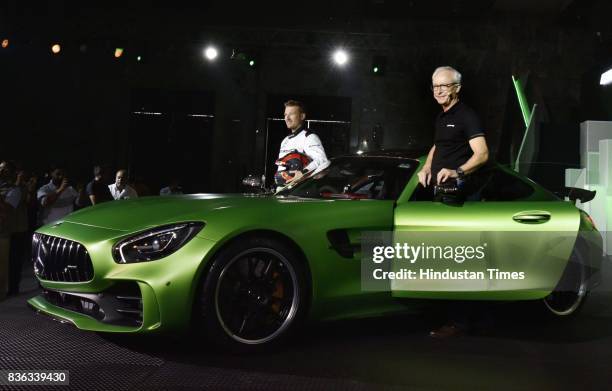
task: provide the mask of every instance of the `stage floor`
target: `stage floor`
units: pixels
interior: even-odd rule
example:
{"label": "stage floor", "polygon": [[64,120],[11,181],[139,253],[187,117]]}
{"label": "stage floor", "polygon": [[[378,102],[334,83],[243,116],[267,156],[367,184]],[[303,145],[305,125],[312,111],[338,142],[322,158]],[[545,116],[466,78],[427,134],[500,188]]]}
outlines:
{"label": "stage floor", "polygon": [[421,390],[525,389],[544,390],[608,389],[612,379],[610,368],[612,360],[612,299],[609,288],[593,293],[579,318],[572,321],[542,321],[535,307],[517,303],[497,305],[491,311],[490,322],[470,335],[442,341],[430,339],[426,334],[440,320],[430,314],[425,315],[337,322],[311,325],[294,341],[276,352],[251,356],[225,354],[193,341],[189,335],[144,337],[108,335],[85,332],[33,312],[25,303],[28,298],[37,294],[36,283],[27,275],[23,285],[27,292],[0,303],[0,369],[29,370],[39,369],[70,370],[70,387],[57,385],[56,389],[143,390],[179,389],[244,390],[344,390],[414,389]]}

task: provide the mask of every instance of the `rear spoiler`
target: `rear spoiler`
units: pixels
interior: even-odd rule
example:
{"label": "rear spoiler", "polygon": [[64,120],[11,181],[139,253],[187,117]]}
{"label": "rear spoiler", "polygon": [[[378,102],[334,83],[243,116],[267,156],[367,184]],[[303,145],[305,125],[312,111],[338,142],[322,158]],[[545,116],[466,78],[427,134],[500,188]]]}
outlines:
{"label": "rear spoiler", "polygon": [[566,187],[557,193],[557,195],[564,198],[567,197],[575,204],[576,200],[580,201],[582,203],[586,203],[592,200],[596,196],[596,192],[594,189],[593,191],[579,188],[570,187]]}

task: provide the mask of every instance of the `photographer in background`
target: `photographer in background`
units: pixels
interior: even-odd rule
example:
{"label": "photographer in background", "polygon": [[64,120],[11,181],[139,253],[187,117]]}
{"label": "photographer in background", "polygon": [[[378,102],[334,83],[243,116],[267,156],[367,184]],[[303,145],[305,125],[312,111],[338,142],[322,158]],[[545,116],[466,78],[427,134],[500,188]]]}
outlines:
{"label": "photographer in background", "polygon": [[108,170],[105,166],[97,165],[93,167],[94,179],[88,183],[85,190],[91,205],[95,205],[103,202],[112,201],[113,197],[110,192],[107,182],[108,182]]}
{"label": "photographer in background", "polygon": [[41,208],[40,213],[40,220],[42,224],[48,224],[60,219],[74,210],[74,205],[78,195],[77,191],[70,185],[63,168],[55,168],[51,173],[51,179],[49,183],[41,187],[37,193],[37,198],[40,203]]}

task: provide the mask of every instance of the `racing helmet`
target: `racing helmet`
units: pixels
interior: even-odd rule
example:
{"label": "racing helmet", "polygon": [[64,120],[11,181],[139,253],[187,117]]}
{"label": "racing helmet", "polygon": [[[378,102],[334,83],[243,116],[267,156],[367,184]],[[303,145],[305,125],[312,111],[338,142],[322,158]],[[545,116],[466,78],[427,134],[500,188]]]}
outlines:
{"label": "racing helmet", "polygon": [[304,169],[312,160],[306,155],[296,151],[292,151],[284,156],[276,160],[276,165],[278,166],[278,170],[274,177],[277,186],[284,186],[288,181],[294,177],[293,171],[300,171]]}

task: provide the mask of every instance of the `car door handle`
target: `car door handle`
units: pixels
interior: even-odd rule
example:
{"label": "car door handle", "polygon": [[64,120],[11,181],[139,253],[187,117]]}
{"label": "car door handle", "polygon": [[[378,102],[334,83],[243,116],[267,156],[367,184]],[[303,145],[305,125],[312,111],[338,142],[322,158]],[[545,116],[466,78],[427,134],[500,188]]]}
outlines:
{"label": "car door handle", "polygon": [[551,217],[550,213],[543,211],[523,211],[525,212],[520,212],[516,214],[512,217],[515,222],[526,224],[540,224],[549,221]]}

